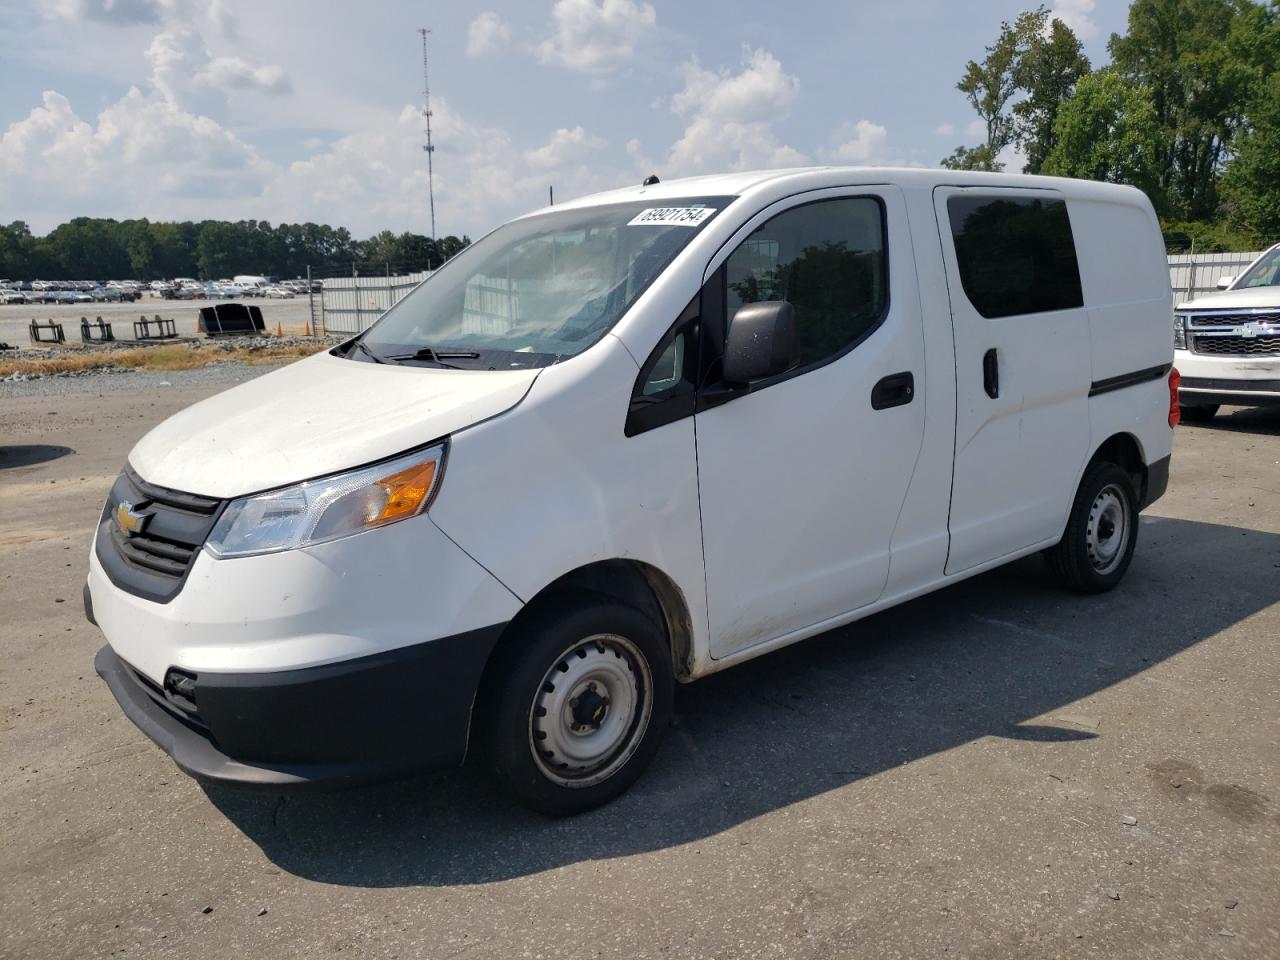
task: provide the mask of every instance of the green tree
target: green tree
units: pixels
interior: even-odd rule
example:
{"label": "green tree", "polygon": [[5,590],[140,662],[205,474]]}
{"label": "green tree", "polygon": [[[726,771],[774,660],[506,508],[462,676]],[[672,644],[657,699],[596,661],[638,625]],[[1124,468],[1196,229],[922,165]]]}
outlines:
{"label": "green tree", "polygon": [[1236,138],[1233,155],[1223,181],[1223,193],[1233,225],[1250,231],[1261,241],[1280,239],[1280,73],[1273,73],[1252,100],[1247,111],[1245,130]]}
{"label": "green tree", "polygon": [[1054,145],[1042,163],[1042,172],[1046,174],[1131,184],[1158,198],[1158,164],[1162,132],[1148,88],[1110,69],[1103,69],[1086,76],[1077,85],[1074,96],[1062,105],[1055,120]]}
{"label": "green tree", "polygon": [[[1005,147],[1028,140],[1051,125],[1059,103],[1068,96],[1078,77],[1089,69],[1076,37],[1065,25],[1048,26],[1050,13],[1042,6],[1021,14],[1013,22],[1003,21],[996,41],[986,48],[986,57],[980,62],[970,60],[957,87],[966,97],[986,128],[985,142],[975,147],[960,146],[941,165],[953,169],[1001,171],[1004,165],[997,158]],[[1020,108],[1014,100],[1020,89],[1030,92],[1029,105]]]}
{"label": "green tree", "polygon": [[1048,20],[1049,13],[1042,7],[1028,16],[1026,44],[1013,65],[1012,76],[1016,87],[1026,95],[1011,108],[1014,124],[1013,141],[1026,157],[1025,173],[1039,174],[1045,160],[1056,144],[1055,124],[1060,109],[1073,95],[1080,80],[1090,73],[1090,65],[1081,43],[1072,30],[1058,19]]}
{"label": "green tree", "polygon": [[1155,143],[1153,199],[1159,207],[1185,219],[1209,220],[1215,215],[1218,202],[1217,184],[1235,135],[1242,127],[1249,88],[1259,78],[1259,67],[1240,54],[1254,46],[1245,34],[1257,27],[1260,7],[1249,0],[1134,0],[1129,10],[1128,34],[1111,36],[1109,47],[1116,71],[1148,92],[1159,134]]}

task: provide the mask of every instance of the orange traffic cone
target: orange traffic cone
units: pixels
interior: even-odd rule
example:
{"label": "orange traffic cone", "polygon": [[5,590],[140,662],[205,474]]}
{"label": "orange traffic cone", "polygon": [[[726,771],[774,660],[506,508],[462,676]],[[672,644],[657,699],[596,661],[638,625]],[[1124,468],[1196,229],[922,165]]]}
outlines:
{"label": "orange traffic cone", "polygon": [[305,323],[305,329],[304,334],[307,338],[312,336],[311,327],[309,320]]}
{"label": "orange traffic cone", "polygon": [[278,337],[282,337],[282,330],[281,323],[278,321],[275,335]]}

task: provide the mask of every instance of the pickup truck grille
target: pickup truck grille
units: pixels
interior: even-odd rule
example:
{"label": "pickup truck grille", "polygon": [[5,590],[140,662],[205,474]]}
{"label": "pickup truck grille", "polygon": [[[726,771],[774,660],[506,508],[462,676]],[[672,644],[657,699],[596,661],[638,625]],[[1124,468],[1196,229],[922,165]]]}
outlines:
{"label": "pickup truck grille", "polygon": [[1192,328],[1211,327],[1236,327],[1247,323],[1258,322],[1280,325],[1280,310],[1273,311],[1262,311],[1255,313],[1237,313],[1207,314],[1187,313]]}
{"label": "pickup truck grille", "polygon": [[1223,356],[1280,356],[1280,309],[1263,308],[1251,311],[1187,312],[1183,314],[1190,350],[1197,354]]}
{"label": "pickup truck grille", "polygon": [[[107,575],[116,586],[136,596],[163,603],[176,596],[223,507],[223,501],[168,489],[145,482],[127,465],[112,487],[101,517],[95,542],[95,552]],[[126,532],[117,520],[117,508],[124,502],[130,504],[135,514],[145,517],[141,531]]]}
{"label": "pickup truck grille", "polygon": [[1237,336],[1193,335],[1191,339],[1192,351],[1198,354],[1244,356],[1280,356],[1280,329],[1276,335],[1248,338]]}

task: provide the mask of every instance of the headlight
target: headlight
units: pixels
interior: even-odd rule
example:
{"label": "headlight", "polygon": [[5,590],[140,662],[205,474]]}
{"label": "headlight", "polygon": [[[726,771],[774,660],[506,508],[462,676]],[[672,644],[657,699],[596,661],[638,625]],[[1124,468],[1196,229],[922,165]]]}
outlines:
{"label": "headlight", "polygon": [[1177,313],[1174,317],[1173,339],[1174,337],[1174,348],[1180,350],[1187,350],[1186,329],[1186,316]]}
{"label": "headlight", "polygon": [[218,558],[238,557],[292,549],[344,537],[411,517],[426,511],[439,485],[445,449],[442,444],[392,460],[340,474],[236,500],[224,510],[205,545]]}

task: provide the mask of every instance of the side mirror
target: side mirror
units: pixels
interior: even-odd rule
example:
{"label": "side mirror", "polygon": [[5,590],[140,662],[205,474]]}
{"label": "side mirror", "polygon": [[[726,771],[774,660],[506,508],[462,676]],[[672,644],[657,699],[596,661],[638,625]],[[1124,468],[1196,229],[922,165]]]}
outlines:
{"label": "side mirror", "polygon": [[1236,278],[1233,276],[1226,276],[1218,279],[1216,286],[1220,290],[1225,290],[1233,283]]}
{"label": "side mirror", "polygon": [[729,384],[746,384],[785,372],[798,362],[799,350],[794,309],[788,301],[763,301],[742,306],[731,318],[726,338],[723,362],[723,378]]}

